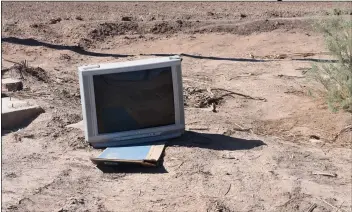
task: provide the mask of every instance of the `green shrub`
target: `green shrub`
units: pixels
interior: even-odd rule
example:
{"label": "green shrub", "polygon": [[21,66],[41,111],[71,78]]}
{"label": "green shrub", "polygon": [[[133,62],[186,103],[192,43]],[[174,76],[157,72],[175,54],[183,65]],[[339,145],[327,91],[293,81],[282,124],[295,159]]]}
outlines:
{"label": "green shrub", "polygon": [[331,110],[336,111],[342,108],[347,111],[352,112],[352,58],[351,54],[352,48],[352,21],[336,17],[331,18],[333,19],[326,19],[315,24],[315,28],[324,35],[326,47],[335,60],[336,61],[322,64],[320,63],[313,64],[309,72],[314,79],[323,85],[326,91],[327,102]]}

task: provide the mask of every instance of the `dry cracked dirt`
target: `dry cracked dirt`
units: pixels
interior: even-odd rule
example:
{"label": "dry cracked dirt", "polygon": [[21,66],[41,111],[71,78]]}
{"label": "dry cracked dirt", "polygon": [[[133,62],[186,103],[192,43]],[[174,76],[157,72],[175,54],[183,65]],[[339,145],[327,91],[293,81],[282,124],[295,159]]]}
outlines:
{"label": "dry cracked dirt", "polygon": [[[42,107],[46,111],[22,130],[2,133],[2,211],[66,211],[223,211],[284,211],[352,211],[351,192],[351,131],[342,130],[352,124],[350,113],[340,111],[336,113],[329,111],[321,92],[322,87],[304,75],[312,63],[324,62],[330,58],[325,48],[322,36],[312,30],[311,23],[320,18],[328,18],[334,12],[351,19],[351,3],[346,2],[144,2],[2,2],[2,77],[19,77],[17,62],[26,61],[28,66],[22,91],[4,94],[22,99],[29,99]],[[82,120],[77,67],[86,64],[122,61],[179,54],[183,57],[183,80],[187,131],[183,137],[169,141],[165,150],[161,166],[156,169],[141,169],[125,170],[103,173],[91,163],[90,158],[102,152],[86,145],[81,131],[64,127]],[[211,101],[211,95],[223,97]],[[216,112],[211,111],[215,104]]]}

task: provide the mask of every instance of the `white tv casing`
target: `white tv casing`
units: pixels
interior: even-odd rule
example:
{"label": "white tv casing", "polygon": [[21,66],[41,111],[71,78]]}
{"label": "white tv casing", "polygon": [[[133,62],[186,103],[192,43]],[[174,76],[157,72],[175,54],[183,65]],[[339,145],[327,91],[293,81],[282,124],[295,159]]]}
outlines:
{"label": "white tv casing", "polygon": [[[170,57],[156,58],[132,61],[81,66],[78,69],[83,119],[85,138],[86,141],[96,148],[108,147],[144,143],[164,140],[181,136],[185,130],[185,123],[183,97],[181,59],[179,56],[174,56]],[[94,90],[93,77],[95,75],[129,72],[159,68],[163,67],[171,67],[172,72],[172,76],[174,96],[175,120],[175,124],[171,125],[136,130],[103,134],[99,134],[98,131]]]}

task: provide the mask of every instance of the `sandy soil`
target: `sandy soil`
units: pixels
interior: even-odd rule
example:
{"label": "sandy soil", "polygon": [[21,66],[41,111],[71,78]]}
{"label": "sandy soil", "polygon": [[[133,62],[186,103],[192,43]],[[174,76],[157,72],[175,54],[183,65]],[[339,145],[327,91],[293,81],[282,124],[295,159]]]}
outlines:
{"label": "sandy soil", "polygon": [[[33,67],[41,67],[26,75],[25,90],[7,95],[30,100],[45,108],[45,112],[28,126],[16,132],[8,132],[2,135],[2,195],[2,211],[230,211],[307,211],[315,203],[314,211],[352,211],[351,192],[351,131],[340,133],[343,128],[352,124],[351,114],[343,112],[333,113],[329,111],[319,91],[320,86],[309,80],[304,74],[313,62],[322,62],[329,57],[325,53],[322,37],[312,31],[310,24],[317,16],[326,16],[335,8],[341,8],[341,15],[350,16],[352,3],[300,3],[296,2],[252,3],[241,2],[233,3],[116,3],[2,2],[2,70],[14,66],[11,61],[19,62],[25,60]],[[90,148],[84,141],[82,131],[64,127],[81,120],[81,111],[77,67],[86,64],[130,60],[171,54],[183,54],[183,76],[187,132],[183,137],[170,141],[166,147],[162,165],[156,169],[113,170],[109,173],[103,173],[92,164],[89,158],[97,155],[102,151]],[[208,87],[216,95],[236,92],[217,102],[217,113],[212,112],[203,101],[209,96]],[[314,174],[323,171],[337,175],[332,177]],[[18,76],[17,71],[9,71],[3,77]],[[299,53],[314,52],[313,56],[304,57]]]}

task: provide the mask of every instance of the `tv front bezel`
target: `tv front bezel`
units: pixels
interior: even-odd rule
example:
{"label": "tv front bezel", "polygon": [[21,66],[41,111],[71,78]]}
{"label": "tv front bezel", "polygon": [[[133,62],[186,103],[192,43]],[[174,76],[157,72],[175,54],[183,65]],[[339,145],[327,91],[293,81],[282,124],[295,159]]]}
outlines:
{"label": "tv front bezel", "polygon": [[[181,59],[180,57],[165,57],[163,58],[156,58],[132,61],[82,66],[78,68],[79,79],[81,96],[81,100],[83,117],[85,140],[94,146],[104,147],[125,145],[150,142],[160,140],[163,138],[175,137],[184,131],[185,127],[184,112],[183,97]],[[163,126],[120,132],[101,134],[98,133],[97,117],[96,115],[95,98],[93,76],[96,75],[129,72],[160,68],[171,67],[173,87],[174,96],[175,124]]]}

